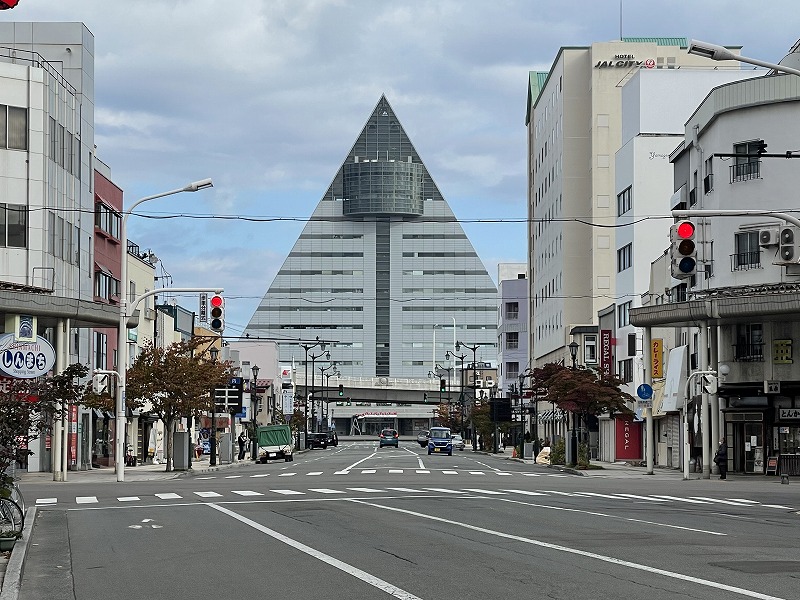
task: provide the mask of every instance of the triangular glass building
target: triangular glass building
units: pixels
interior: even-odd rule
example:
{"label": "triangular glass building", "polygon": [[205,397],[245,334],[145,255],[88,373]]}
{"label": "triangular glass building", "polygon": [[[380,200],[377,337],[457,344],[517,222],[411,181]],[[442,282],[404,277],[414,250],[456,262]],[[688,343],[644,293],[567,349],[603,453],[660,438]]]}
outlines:
{"label": "triangular glass building", "polygon": [[[279,362],[302,365],[306,355],[297,343],[313,341],[319,335],[343,377],[368,377],[426,378],[436,362],[445,366],[445,352],[453,349],[453,337],[468,345],[482,344],[476,358],[494,362],[496,356],[497,298],[494,283],[419,156],[386,98],[382,96],[245,330],[246,337],[281,341]],[[473,361],[471,352],[464,364]]]}

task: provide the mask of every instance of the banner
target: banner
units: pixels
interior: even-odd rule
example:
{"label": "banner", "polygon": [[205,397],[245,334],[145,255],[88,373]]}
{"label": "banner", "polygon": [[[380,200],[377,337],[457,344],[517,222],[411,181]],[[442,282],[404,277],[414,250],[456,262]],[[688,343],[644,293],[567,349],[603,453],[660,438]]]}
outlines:
{"label": "banner", "polygon": [[652,378],[664,378],[663,369],[664,365],[663,344],[663,339],[658,338],[651,341],[651,358]]}

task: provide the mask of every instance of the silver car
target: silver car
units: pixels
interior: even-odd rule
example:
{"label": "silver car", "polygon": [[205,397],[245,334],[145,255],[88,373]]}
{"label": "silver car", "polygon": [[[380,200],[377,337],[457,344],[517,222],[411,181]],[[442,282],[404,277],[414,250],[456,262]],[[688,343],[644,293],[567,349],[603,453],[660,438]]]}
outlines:
{"label": "silver car", "polygon": [[426,431],[422,431],[418,434],[417,439],[418,442],[422,448],[426,448],[428,444],[429,433],[426,429]]}
{"label": "silver car", "polygon": [[465,442],[460,434],[453,434],[451,437],[453,449],[455,449],[463,451],[465,448]]}

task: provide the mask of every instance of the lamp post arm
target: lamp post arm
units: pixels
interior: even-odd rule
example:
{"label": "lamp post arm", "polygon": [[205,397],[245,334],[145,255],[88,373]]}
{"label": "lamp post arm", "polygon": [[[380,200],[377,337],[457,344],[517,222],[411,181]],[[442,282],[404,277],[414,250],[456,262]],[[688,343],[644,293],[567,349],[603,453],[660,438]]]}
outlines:
{"label": "lamp post arm", "polygon": [[739,216],[752,215],[777,218],[775,219],[781,219],[800,228],[800,218],[787,213],[752,209],[737,210],[701,209],[693,210],[675,210],[671,211],[672,217],[713,216]]}

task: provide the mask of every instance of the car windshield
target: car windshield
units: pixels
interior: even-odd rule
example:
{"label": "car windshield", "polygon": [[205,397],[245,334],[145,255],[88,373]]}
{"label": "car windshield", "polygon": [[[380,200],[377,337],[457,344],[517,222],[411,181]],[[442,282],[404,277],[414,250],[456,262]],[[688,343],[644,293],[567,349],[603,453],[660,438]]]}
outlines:
{"label": "car windshield", "polygon": [[453,440],[462,440],[461,435],[457,434],[454,434],[452,437]]}
{"label": "car windshield", "polygon": [[450,429],[432,429],[430,432],[430,437],[436,439],[450,439]]}
{"label": "car windshield", "polygon": [[393,437],[395,434],[395,430],[390,429],[386,429],[381,432],[381,436],[388,437]]}

